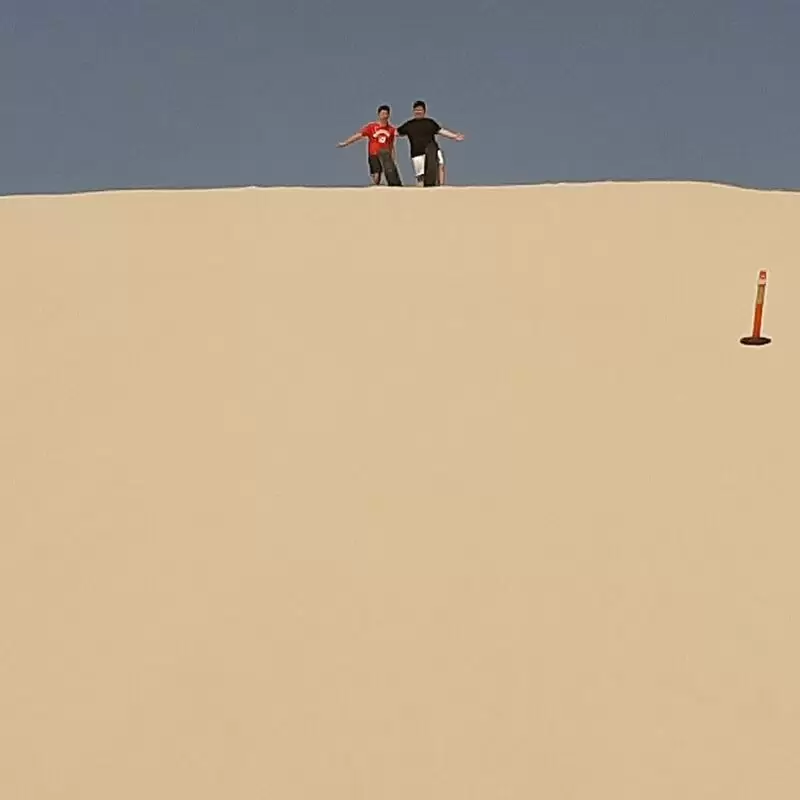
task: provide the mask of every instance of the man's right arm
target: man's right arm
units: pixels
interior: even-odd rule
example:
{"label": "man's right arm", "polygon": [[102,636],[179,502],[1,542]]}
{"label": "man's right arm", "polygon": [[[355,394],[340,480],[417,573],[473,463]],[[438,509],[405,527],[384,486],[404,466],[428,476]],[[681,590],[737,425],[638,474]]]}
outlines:
{"label": "man's right arm", "polygon": [[343,141],[338,143],[337,147],[341,148],[346,147],[354,143],[365,136],[363,130],[355,133]]}

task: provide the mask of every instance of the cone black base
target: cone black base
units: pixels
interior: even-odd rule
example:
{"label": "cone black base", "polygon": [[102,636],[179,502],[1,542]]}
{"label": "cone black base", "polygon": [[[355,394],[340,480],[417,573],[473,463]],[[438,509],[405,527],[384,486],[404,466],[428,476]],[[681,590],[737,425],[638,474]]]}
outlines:
{"label": "cone black base", "polygon": [[755,346],[760,346],[768,344],[772,341],[770,337],[755,336],[748,336],[740,338],[740,343],[744,345]]}

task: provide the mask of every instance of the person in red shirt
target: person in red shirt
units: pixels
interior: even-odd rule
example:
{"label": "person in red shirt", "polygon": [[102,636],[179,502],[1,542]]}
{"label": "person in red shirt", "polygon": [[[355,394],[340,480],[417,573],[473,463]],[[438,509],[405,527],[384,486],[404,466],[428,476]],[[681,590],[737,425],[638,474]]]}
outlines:
{"label": "person in red shirt", "polygon": [[376,185],[380,184],[384,171],[380,156],[381,151],[385,150],[389,152],[394,163],[396,166],[396,136],[397,130],[390,122],[391,111],[389,105],[381,105],[377,111],[377,120],[365,125],[357,132],[343,141],[338,143],[337,147],[344,148],[364,138],[368,140],[367,154],[369,170],[372,182]]}

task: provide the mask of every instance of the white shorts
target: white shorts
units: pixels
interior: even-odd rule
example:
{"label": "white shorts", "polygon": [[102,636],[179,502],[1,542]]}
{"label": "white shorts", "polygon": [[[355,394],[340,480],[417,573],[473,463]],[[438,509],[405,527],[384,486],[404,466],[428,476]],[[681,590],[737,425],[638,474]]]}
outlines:
{"label": "white shorts", "polygon": [[[425,171],[425,155],[411,157],[415,175],[418,179],[423,176]],[[440,165],[444,165],[444,159],[443,152],[440,148],[438,151],[438,160]]]}

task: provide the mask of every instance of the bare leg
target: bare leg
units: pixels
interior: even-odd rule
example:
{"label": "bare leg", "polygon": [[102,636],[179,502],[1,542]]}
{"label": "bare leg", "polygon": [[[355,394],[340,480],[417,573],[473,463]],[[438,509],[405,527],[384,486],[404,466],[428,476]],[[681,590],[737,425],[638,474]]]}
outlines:
{"label": "bare leg", "polygon": [[446,169],[444,164],[439,164],[439,186],[445,186]]}

